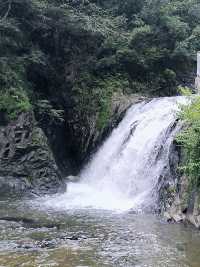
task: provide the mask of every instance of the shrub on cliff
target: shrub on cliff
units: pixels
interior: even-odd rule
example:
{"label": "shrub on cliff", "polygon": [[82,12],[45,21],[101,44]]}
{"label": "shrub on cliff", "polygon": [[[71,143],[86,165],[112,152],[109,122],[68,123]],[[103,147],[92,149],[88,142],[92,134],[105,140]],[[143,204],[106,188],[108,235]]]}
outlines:
{"label": "shrub on cliff", "polygon": [[18,88],[17,92],[14,88],[3,92],[5,91],[1,91],[0,94],[0,110],[1,114],[5,114],[7,120],[13,120],[17,118],[20,113],[30,111],[31,109],[31,105],[28,98],[26,94],[23,90],[19,90]]}
{"label": "shrub on cliff", "polygon": [[194,186],[200,186],[200,97],[196,96],[194,100],[193,99],[192,104],[182,108],[182,111],[180,115],[181,120],[185,123],[184,128],[180,134],[178,135],[177,140],[182,147],[183,149],[184,157],[182,166],[180,166],[180,168],[189,179],[190,177],[191,184]]}

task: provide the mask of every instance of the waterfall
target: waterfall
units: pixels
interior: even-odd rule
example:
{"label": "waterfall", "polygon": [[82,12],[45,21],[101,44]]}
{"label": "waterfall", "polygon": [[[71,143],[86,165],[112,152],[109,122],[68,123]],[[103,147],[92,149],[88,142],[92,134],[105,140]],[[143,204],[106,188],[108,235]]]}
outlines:
{"label": "waterfall", "polygon": [[81,173],[81,183],[69,183],[67,191],[64,195],[59,196],[55,199],[48,199],[48,204],[57,208],[71,209],[92,208],[99,209],[118,210],[141,209],[145,206],[153,205],[155,201],[155,190],[158,180],[164,169],[168,166],[169,150],[170,146],[178,130],[177,123],[177,113],[180,105],[187,102],[184,97],[167,97],[154,99],[148,102],[143,102],[132,106],[127,112],[124,118],[117,128],[111,134]]}

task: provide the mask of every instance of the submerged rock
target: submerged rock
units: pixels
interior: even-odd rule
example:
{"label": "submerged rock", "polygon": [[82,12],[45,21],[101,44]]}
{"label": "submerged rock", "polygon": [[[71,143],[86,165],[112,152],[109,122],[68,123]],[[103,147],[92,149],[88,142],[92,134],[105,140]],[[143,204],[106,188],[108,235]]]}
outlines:
{"label": "submerged rock", "polygon": [[32,194],[55,193],[62,189],[63,190],[65,189],[56,163],[54,157],[48,144],[48,141],[43,131],[37,125],[32,111],[27,113],[22,113],[17,120],[12,122],[5,126],[0,126],[0,192],[1,196],[11,196],[15,194],[19,195]]}

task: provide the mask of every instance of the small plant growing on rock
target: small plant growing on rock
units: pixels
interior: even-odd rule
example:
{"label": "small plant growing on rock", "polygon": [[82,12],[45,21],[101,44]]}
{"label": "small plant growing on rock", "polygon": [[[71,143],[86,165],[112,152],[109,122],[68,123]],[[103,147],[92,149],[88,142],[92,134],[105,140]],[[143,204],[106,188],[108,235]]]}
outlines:
{"label": "small plant growing on rock", "polygon": [[183,121],[185,125],[184,128],[181,133],[177,136],[177,140],[179,144],[183,147],[184,156],[184,160],[183,164],[180,168],[180,169],[184,174],[190,178],[192,186],[200,186],[200,97],[198,97],[193,100],[192,104],[185,107],[182,107],[182,112],[180,113],[180,117],[182,121]]}
{"label": "small plant growing on rock", "polygon": [[31,109],[31,105],[27,96],[25,92],[22,89],[18,90],[20,89],[14,90],[16,89],[12,88],[6,91],[1,91],[0,94],[0,111],[6,114],[6,116],[9,121],[12,120],[16,119],[20,113],[29,111]]}

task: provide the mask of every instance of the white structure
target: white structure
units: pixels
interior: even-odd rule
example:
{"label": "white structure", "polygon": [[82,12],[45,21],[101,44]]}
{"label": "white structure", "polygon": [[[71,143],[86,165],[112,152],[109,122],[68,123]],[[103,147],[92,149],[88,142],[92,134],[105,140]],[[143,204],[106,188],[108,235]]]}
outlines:
{"label": "white structure", "polygon": [[198,52],[197,53],[197,76],[200,77],[200,51]]}
{"label": "white structure", "polygon": [[197,52],[197,76],[195,80],[195,88],[198,94],[200,94],[200,52]]}

